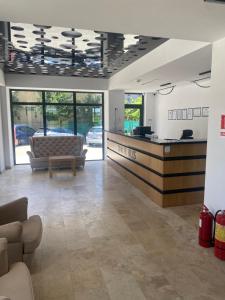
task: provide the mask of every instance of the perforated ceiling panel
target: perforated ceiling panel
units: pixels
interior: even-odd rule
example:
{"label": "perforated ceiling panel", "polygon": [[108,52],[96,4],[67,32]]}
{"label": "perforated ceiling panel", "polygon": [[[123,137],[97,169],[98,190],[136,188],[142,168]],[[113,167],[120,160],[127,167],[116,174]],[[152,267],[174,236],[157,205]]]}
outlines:
{"label": "perforated ceiling panel", "polygon": [[154,49],[166,41],[164,38],[140,36],[129,34],[112,33],[72,28],[63,28],[47,25],[14,23],[10,23],[6,30],[0,36],[0,43],[2,40],[2,48],[7,49],[8,54],[8,58],[0,57],[4,63],[6,72],[13,73],[40,74],[87,77],[99,77],[107,78],[150,51]]}

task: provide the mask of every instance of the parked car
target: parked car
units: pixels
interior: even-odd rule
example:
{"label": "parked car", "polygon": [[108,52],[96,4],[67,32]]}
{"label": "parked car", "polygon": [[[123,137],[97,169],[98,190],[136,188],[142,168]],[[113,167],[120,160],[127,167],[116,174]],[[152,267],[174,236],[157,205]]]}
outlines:
{"label": "parked car", "polygon": [[[74,134],[72,130],[63,128],[47,128],[46,133],[47,136],[73,136]],[[44,136],[44,128],[40,128],[35,132],[34,136]],[[77,133],[77,136],[85,137],[82,134]]]}
{"label": "parked car", "polygon": [[29,138],[33,136],[35,134],[35,130],[31,127],[25,124],[15,124],[14,127],[14,135],[15,145],[28,145],[29,143]]}
{"label": "parked car", "polygon": [[102,145],[102,126],[93,126],[88,132],[87,136],[86,137],[86,141],[89,146],[94,145],[98,145],[98,146]]}
{"label": "parked car", "polygon": [[[46,133],[47,136],[65,136],[72,135],[70,136],[74,135],[72,131],[68,129],[60,128],[47,128]],[[35,133],[34,136],[43,136],[44,134],[44,130],[43,128],[39,128]]]}

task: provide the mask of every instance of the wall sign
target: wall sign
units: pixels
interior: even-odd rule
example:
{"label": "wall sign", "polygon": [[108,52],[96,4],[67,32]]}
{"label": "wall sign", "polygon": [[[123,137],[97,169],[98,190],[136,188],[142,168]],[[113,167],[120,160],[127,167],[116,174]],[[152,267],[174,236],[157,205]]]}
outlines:
{"label": "wall sign", "polygon": [[222,114],[221,117],[221,121],[220,132],[220,136],[225,137],[225,114]]}
{"label": "wall sign", "polygon": [[202,107],[202,117],[208,117],[209,115],[209,107]]}
{"label": "wall sign", "polygon": [[136,160],[136,151],[129,148],[127,148],[121,145],[118,145],[118,152],[124,155],[129,157],[130,159],[135,160]]}
{"label": "wall sign", "polygon": [[193,109],[192,108],[188,108],[187,113],[187,119],[189,120],[193,120]]}
{"label": "wall sign", "polygon": [[194,107],[196,108],[192,108],[178,109],[168,110],[168,120],[193,120],[193,118],[206,117],[208,117],[209,113],[209,107]]}
{"label": "wall sign", "polygon": [[193,117],[201,117],[201,107],[195,107],[197,108],[193,108]]}

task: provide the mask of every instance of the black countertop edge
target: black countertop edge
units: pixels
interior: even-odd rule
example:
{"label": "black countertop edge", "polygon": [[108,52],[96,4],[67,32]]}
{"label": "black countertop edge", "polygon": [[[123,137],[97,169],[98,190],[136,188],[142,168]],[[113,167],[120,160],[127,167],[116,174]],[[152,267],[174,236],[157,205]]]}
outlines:
{"label": "black countertop edge", "polygon": [[176,145],[183,144],[207,144],[207,142],[208,141],[199,139],[187,140],[175,140],[177,139],[171,140],[156,139],[152,140],[150,139],[145,137],[128,135],[122,132],[116,131],[111,131],[105,130],[105,132],[109,132],[110,133],[119,135],[137,140],[141,141],[158,145],[171,145],[178,144]]}

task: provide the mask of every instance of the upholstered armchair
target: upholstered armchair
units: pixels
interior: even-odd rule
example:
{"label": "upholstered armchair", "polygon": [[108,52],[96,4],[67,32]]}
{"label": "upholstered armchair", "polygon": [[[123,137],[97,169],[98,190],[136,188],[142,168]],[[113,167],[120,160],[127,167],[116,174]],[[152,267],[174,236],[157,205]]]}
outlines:
{"label": "upholstered armchair", "polygon": [[34,300],[33,288],[32,286],[31,277],[29,271],[24,263],[18,262],[10,266],[8,262],[8,255],[7,238],[0,238],[0,300]]}
{"label": "upholstered armchair", "polygon": [[27,215],[28,199],[24,197],[17,200],[4,205],[0,207],[0,238],[6,238],[8,242],[8,254],[9,264],[20,261],[26,262],[27,266],[30,266],[35,249],[39,246],[41,240],[42,234],[42,223],[41,218],[37,215],[32,216],[28,218]]}

